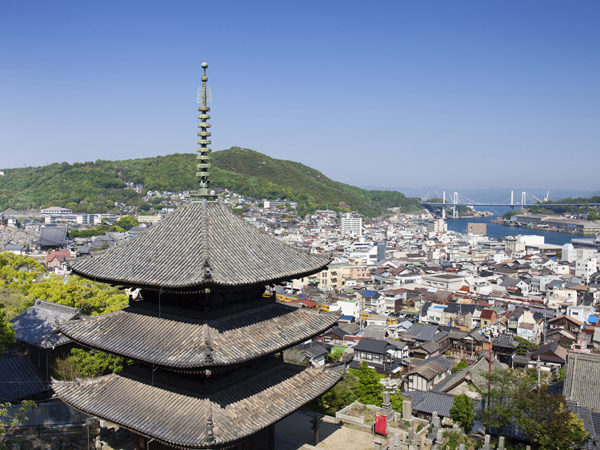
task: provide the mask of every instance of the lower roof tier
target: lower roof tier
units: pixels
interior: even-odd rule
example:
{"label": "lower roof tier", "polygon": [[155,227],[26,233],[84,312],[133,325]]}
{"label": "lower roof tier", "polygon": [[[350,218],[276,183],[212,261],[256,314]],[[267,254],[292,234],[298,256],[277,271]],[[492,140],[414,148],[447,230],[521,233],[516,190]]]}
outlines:
{"label": "lower roof tier", "polygon": [[327,391],[339,381],[345,370],[345,365],[322,369],[280,363],[266,370],[256,370],[233,385],[215,393],[201,394],[183,391],[186,384],[172,390],[163,384],[154,385],[126,375],[114,374],[92,379],[86,379],[69,382],[53,380],[52,387],[61,400],[82,412],[107,420],[132,431],[170,446],[189,449],[225,447],[243,439],[279,421]]}
{"label": "lower roof tier", "polygon": [[339,315],[274,303],[222,318],[206,321],[194,318],[191,312],[162,308],[158,318],[158,310],[140,302],[122,310],[100,316],[86,317],[61,324],[60,331],[69,338],[82,345],[147,363],[151,363],[172,370],[190,371],[195,369],[212,368],[241,364],[282,350],[320,334],[333,326],[337,321]]}

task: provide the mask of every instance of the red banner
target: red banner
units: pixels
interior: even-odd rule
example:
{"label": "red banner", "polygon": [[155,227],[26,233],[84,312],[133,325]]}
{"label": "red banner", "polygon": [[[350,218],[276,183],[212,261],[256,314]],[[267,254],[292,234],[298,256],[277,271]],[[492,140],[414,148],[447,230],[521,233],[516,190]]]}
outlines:
{"label": "red banner", "polygon": [[375,420],[375,432],[376,434],[385,435],[387,434],[387,416],[382,414],[376,413]]}

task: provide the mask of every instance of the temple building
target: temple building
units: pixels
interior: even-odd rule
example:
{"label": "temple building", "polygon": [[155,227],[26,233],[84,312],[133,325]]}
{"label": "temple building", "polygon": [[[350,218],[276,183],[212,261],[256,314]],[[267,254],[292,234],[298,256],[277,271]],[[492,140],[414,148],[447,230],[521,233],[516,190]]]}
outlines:
{"label": "temple building", "polygon": [[312,255],[290,247],[250,225],[216,200],[210,189],[210,133],[206,63],[202,63],[204,73],[200,92],[197,171],[198,187],[191,201],[130,242],[90,258],[76,260],[70,264],[73,273],[88,279],[125,288],[140,288],[141,300],[131,300],[127,308],[116,312],[60,323],[60,332],[80,345],[118,355],[134,361],[121,372],[96,378],[71,381],[53,381],[52,388],[64,402],[83,412],[110,421],[135,433],[135,450],[155,450],[166,448],[198,449],[203,448],[274,449],[274,424],[329,390],[343,376],[345,365],[315,368],[284,363],[283,350],[321,334],[336,324],[339,316],[310,309],[299,309],[278,303],[266,291],[266,286],[319,273],[331,260],[320,255]]}

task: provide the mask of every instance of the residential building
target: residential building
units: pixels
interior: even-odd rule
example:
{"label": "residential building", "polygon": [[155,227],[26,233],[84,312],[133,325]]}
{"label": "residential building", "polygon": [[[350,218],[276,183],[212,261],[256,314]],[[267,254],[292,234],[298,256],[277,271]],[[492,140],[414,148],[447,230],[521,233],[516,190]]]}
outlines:
{"label": "residential building", "polygon": [[447,232],[447,230],[448,230],[446,221],[443,219],[436,219],[429,221],[427,224],[427,231],[430,233],[438,233],[442,234]]}
{"label": "residential building", "polygon": [[401,364],[407,349],[404,343],[399,350],[395,342],[396,341],[378,340],[367,338],[363,338],[353,347],[354,353],[354,358],[350,365],[353,368],[359,368],[362,362],[367,362],[368,366],[376,370],[381,373],[398,373],[402,368]]}
{"label": "residential building", "polygon": [[349,234],[353,234],[358,236],[362,236],[362,217],[353,216],[351,213],[347,213],[340,218],[341,225],[341,234],[344,235]]}
{"label": "residential building", "polygon": [[483,223],[468,223],[467,226],[467,234],[469,235],[486,236],[487,234],[487,224]]}
{"label": "residential building", "polygon": [[416,390],[427,391],[431,389],[445,378],[450,375],[454,364],[442,356],[438,355],[424,360],[403,377],[402,386],[402,391],[412,391]]}

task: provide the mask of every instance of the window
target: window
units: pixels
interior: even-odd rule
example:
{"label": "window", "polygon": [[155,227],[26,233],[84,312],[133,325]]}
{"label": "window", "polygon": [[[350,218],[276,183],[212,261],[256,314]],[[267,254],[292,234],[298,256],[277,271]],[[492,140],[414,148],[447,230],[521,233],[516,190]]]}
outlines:
{"label": "window", "polygon": [[372,361],[372,356],[374,356],[370,353],[368,353],[367,356],[368,361]]}

